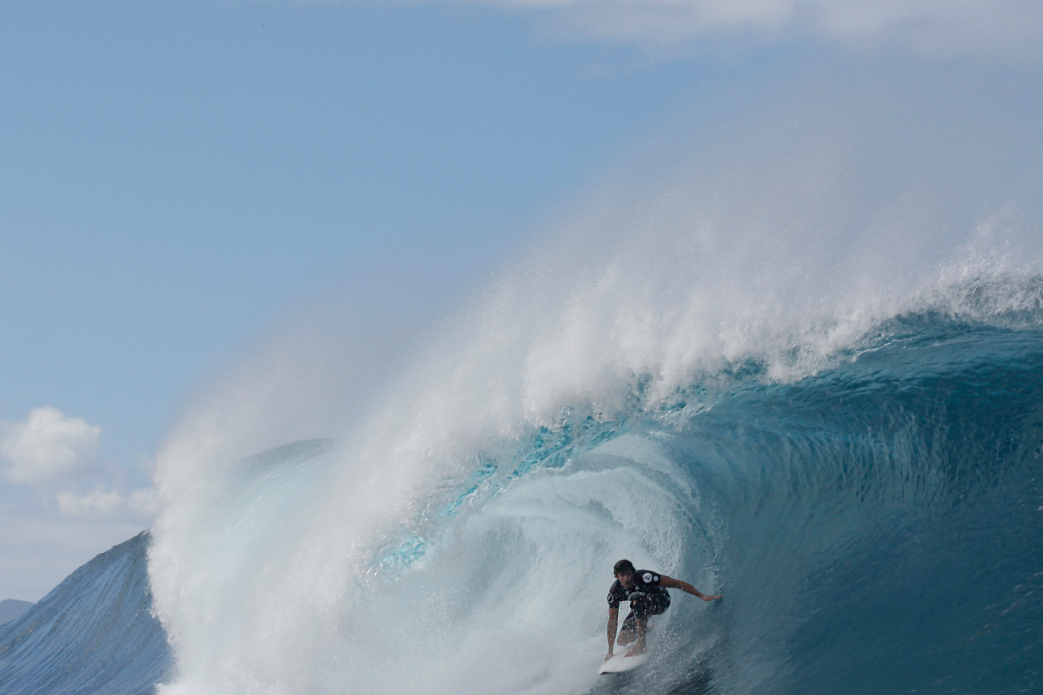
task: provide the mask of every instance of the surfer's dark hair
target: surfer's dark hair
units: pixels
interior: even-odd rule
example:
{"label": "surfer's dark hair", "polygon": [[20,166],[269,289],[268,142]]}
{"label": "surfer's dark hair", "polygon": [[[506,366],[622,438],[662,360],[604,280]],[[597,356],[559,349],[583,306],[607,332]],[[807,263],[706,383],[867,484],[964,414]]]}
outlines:
{"label": "surfer's dark hair", "polygon": [[625,575],[631,575],[636,574],[636,570],[633,564],[628,559],[622,559],[615,563],[613,570],[614,577],[622,574]]}

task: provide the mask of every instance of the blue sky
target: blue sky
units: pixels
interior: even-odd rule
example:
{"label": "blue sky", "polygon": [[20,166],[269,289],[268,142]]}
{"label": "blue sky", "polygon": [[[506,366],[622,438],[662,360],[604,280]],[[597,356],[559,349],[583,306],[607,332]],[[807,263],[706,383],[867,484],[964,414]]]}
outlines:
{"label": "blue sky", "polygon": [[[35,404],[50,403],[94,421],[110,421],[109,412],[134,413],[122,426],[113,421],[105,428],[114,450],[150,451],[195,375],[225,358],[282,305],[353,272],[367,257],[440,255],[442,267],[426,267],[446,281],[496,258],[540,211],[560,200],[636,135],[662,119],[691,88],[678,65],[651,66],[632,50],[610,51],[533,40],[531,28],[500,13],[465,9],[199,2],[177,3],[23,4],[3,25],[3,181],[4,324],[3,351],[10,365],[1,406],[5,419],[17,419]],[[598,76],[601,63],[626,75]]]}
{"label": "blue sky", "polygon": [[0,34],[0,352],[4,367],[0,384],[0,598],[38,599],[78,565],[150,523],[149,465],[166,430],[193,395],[279,329],[326,302],[379,302],[375,311],[431,313],[484,280],[596,183],[631,165],[682,121],[711,131],[745,110],[745,102],[827,64],[838,72],[917,69],[956,81],[969,74],[980,86],[1001,74],[1039,94],[1037,37],[1043,14],[1028,2],[962,3],[958,12],[945,2],[713,2],[416,3],[207,1],[66,3],[12,0],[4,5]]}

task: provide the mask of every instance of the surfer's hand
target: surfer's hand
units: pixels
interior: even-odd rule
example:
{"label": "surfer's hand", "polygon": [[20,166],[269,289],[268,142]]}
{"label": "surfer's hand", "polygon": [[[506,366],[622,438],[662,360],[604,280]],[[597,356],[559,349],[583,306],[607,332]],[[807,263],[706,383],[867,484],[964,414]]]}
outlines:
{"label": "surfer's hand", "polygon": [[714,595],[710,596],[706,595],[702,595],[704,596],[701,596],[702,600],[707,601],[716,600],[722,598],[722,595]]}

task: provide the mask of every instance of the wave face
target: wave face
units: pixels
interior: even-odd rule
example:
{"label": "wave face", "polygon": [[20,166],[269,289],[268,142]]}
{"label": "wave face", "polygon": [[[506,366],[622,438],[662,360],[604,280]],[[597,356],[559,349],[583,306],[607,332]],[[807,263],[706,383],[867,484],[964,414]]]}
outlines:
{"label": "wave face", "polygon": [[753,389],[732,395],[670,436],[672,456],[682,460],[714,498],[714,526],[721,531],[713,560],[729,602],[692,624],[693,631],[711,631],[719,639],[701,662],[714,692],[747,691],[791,693],[968,692],[979,693],[1030,692],[1043,686],[1039,655],[1043,640],[1043,427],[1043,332],[968,324],[929,314],[903,317],[888,326],[889,333],[835,368],[791,385]]}
{"label": "wave face", "polygon": [[151,613],[151,600],[146,571],[146,551],[150,534],[143,533],[98,556],[77,570],[20,618],[0,627],[0,691],[8,695],[34,695],[40,693],[60,695],[135,695],[155,692],[155,684],[168,675],[173,662],[163,629]]}

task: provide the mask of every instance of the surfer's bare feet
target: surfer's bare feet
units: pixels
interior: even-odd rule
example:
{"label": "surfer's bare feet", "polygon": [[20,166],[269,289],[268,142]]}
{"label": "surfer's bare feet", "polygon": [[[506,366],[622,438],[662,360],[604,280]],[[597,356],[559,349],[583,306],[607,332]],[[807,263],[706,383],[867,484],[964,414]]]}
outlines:
{"label": "surfer's bare feet", "polygon": [[613,658],[614,655],[612,651],[609,651],[604,660],[607,661]]}
{"label": "surfer's bare feet", "polygon": [[627,657],[631,657],[640,655],[646,652],[648,650],[643,646],[639,647],[635,646],[627,652],[624,656]]}

